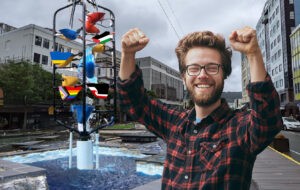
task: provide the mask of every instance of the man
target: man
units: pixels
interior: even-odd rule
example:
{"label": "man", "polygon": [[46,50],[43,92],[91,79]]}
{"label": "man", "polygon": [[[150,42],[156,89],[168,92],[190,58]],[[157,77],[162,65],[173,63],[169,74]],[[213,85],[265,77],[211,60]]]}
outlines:
{"label": "man", "polygon": [[167,153],[162,181],[162,189],[226,189],[230,190],[249,189],[251,180],[253,166],[257,155],[269,145],[275,135],[280,131],[282,124],[279,106],[279,97],[265,69],[262,56],[254,30],[248,27],[232,31],[229,37],[230,43],[233,49],[244,53],[247,57],[250,65],[251,81],[247,88],[250,99],[251,110],[243,112],[230,110],[225,100],[220,98],[224,84],[224,80],[231,74],[231,50],[226,47],[224,38],[209,31],[191,33],[179,41],[176,51],[179,62],[179,69],[185,84],[196,106],[191,110],[183,110],[175,109],[157,100],[148,97],[143,86],[141,71],[135,63],[135,53],[145,47],[149,40],[140,29],[132,29],[122,37],[122,55],[118,83],[118,91],[121,107],[134,119],[145,124],[148,129],[163,139],[167,145]]}

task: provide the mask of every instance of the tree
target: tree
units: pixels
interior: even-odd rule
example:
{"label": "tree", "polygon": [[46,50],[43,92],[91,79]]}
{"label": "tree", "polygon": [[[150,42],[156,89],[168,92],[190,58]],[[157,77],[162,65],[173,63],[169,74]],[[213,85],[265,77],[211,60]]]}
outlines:
{"label": "tree", "polygon": [[[42,101],[48,101],[53,99],[52,77],[52,73],[46,71],[38,64],[32,64],[26,61],[22,61],[17,63],[13,62],[9,62],[8,64],[4,64],[0,66],[0,86],[3,90],[4,94],[4,104],[29,104],[38,103]],[[61,79],[61,75],[57,74],[56,78]]]}
{"label": "tree", "polygon": [[154,98],[158,98],[158,97],[155,93],[155,92],[151,90],[147,90],[146,92],[149,96]]}

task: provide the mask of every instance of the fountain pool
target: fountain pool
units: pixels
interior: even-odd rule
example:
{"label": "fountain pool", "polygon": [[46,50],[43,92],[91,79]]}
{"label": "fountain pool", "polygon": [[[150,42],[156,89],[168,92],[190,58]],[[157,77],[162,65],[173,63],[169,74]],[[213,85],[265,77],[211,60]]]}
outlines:
{"label": "fountain pool", "polygon": [[[134,151],[123,148],[117,148],[99,147],[99,168],[92,170],[80,170],[76,168],[76,158],[74,155],[71,170],[68,166],[68,159],[69,150],[63,150],[51,151],[40,153],[34,153],[23,156],[18,156],[3,158],[6,160],[30,165],[43,168],[47,170],[46,175],[48,184],[50,189],[66,190],[70,189],[74,190],[78,189],[83,190],[101,189],[105,190],[112,189],[131,189],[150,182],[157,179],[161,178],[161,175],[151,175],[147,175],[136,170],[136,166],[135,159],[148,157],[136,151]],[[73,149],[75,155],[76,149]],[[95,165],[95,159],[94,160],[94,167]]]}

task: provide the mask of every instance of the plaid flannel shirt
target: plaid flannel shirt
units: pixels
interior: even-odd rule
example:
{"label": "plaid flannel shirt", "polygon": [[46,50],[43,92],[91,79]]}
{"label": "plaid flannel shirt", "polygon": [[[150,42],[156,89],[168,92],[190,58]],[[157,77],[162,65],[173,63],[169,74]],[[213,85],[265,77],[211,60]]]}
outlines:
{"label": "plaid flannel shirt", "polygon": [[117,86],[121,109],[123,110],[135,120],[145,124],[147,128],[165,141],[167,145],[167,152],[162,181],[162,189],[212,189],[223,190],[221,189],[234,190],[249,189],[251,180],[253,166],[257,155],[269,145],[275,135],[281,130],[282,122],[280,111],[280,105],[278,95],[269,76],[266,76],[266,81],[262,82],[250,83],[247,87],[249,97],[251,110],[243,112],[231,110],[223,98],[220,106],[207,117],[202,119],[200,123],[195,123],[196,114],[195,109],[189,110],[182,110],[174,108],[148,96],[143,86],[142,73],[137,65],[136,70],[128,80],[122,81],[118,78]]}

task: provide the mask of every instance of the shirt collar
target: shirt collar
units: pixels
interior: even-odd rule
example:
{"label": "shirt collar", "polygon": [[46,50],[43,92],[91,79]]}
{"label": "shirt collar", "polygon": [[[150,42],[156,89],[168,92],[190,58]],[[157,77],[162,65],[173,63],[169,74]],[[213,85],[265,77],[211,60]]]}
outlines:
{"label": "shirt collar", "polygon": [[[226,100],[223,98],[221,98],[221,105],[214,110],[207,118],[209,117],[215,122],[221,122],[221,120],[225,118],[231,111]],[[187,120],[191,121],[195,121],[196,115],[196,113],[195,108],[192,108],[189,112],[188,117],[189,119]]]}

